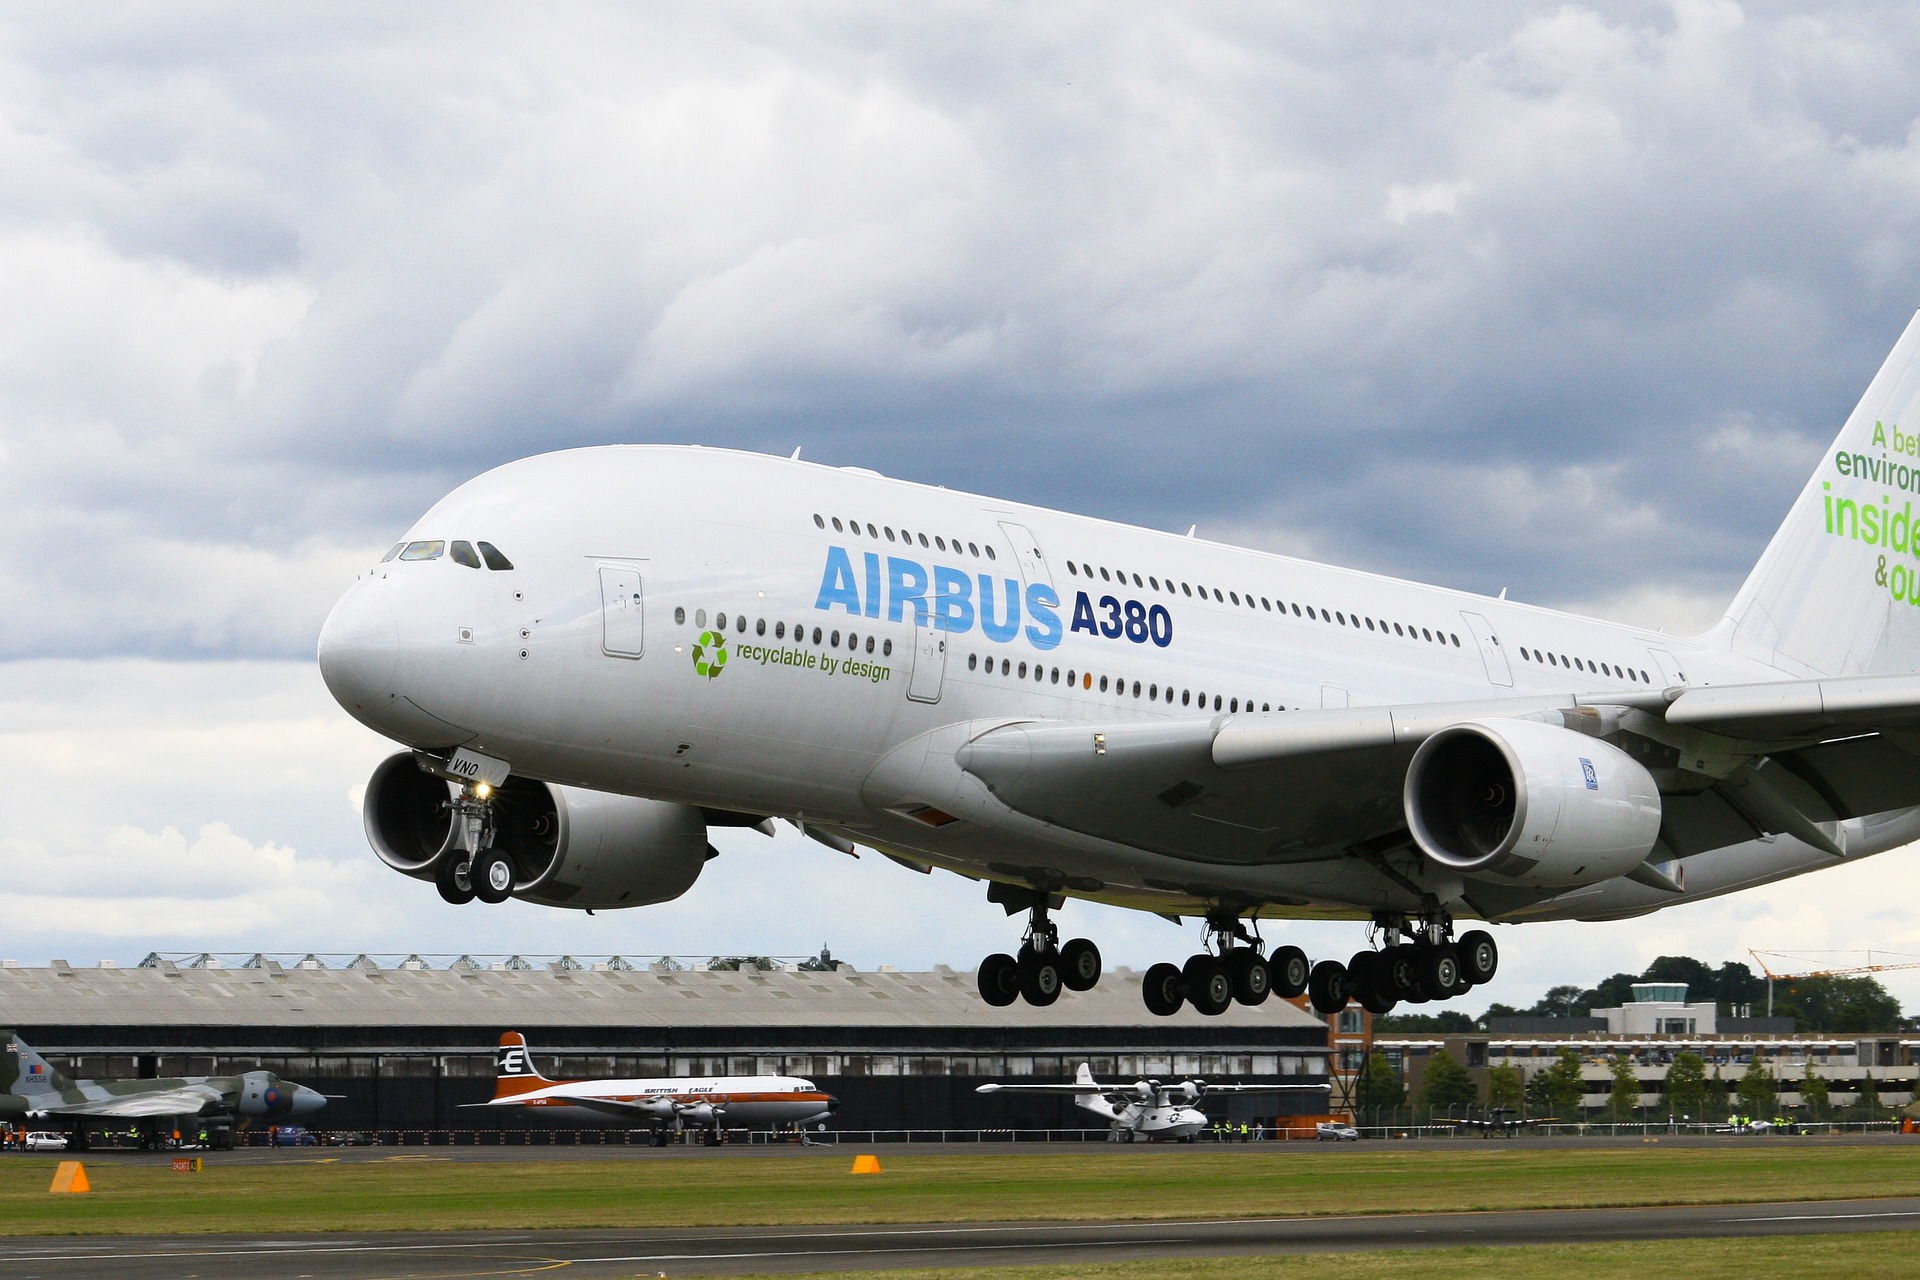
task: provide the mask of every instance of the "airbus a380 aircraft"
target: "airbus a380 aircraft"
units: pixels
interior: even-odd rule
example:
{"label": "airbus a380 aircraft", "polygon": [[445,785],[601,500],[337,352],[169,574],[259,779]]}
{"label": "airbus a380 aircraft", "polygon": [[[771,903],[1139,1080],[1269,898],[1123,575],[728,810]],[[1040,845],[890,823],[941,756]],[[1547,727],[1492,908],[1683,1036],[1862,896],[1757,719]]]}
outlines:
{"label": "airbus a380 aircraft", "polygon": [[[1052,914],[1070,896],[1206,922],[1207,944],[1184,963],[1152,966],[1143,997],[1160,1014],[1308,991],[1318,1009],[1447,998],[1493,976],[1498,952],[1489,931],[1455,923],[1624,918],[1868,856],[1920,838],[1920,531],[1920,322],[1911,323],[1716,629],[1694,639],[791,459],[691,447],[605,447],[535,456],[485,473],[438,502],[336,605],[320,637],[319,662],[332,694],[358,719],[412,749],[380,765],[365,794],[365,828],[380,858],[447,895],[591,909],[662,903],[687,891],[712,853],[707,828],[785,818],[839,849],[865,844],[921,872],[939,866],[985,883],[988,901],[1029,915],[1020,954],[988,956],[978,974],[985,999],[1042,1004],[1099,980],[1099,950],[1081,938],[1060,945]],[[1259,922],[1288,916],[1366,920],[1374,945],[1344,963],[1261,946]]]}

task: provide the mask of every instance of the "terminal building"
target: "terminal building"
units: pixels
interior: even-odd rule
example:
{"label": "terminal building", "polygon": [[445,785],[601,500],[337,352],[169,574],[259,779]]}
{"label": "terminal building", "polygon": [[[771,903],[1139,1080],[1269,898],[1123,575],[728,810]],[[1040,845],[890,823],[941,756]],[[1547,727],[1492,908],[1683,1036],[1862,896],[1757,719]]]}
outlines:
{"label": "terminal building", "polygon": [[[155,955],[137,967],[0,964],[0,1020],[70,1075],[96,1078],[220,1074],[261,1067],[338,1097],[316,1118],[316,1127],[371,1130],[468,1130],[526,1126],[523,1112],[460,1109],[493,1096],[495,1045],[504,1030],[524,1033],[540,1070],[555,1078],[787,1074],[808,1078],[840,1100],[833,1127],[860,1130],[1099,1127],[1065,1098],[975,1094],[983,1082],[1070,1079],[1083,1061],[1103,1080],[1203,1078],[1215,1082],[1326,1084],[1331,1070],[1329,1021],[1279,998],[1209,1019],[1189,1009],[1162,1019],[1142,1007],[1138,973],[1112,971],[1089,993],[1065,992],[1052,1007],[986,1007],[969,972],[855,972],[850,969],[705,969],[622,959]],[[1234,1121],[1327,1113],[1329,1095],[1315,1090],[1208,1100],[1209,1112]]]}
{"label": "terminal building", "polygon": [[1703,1059],[1711,1079],[1732,1098],[1742,1074],[1756,1058],[1774,1074],[1781,1105],[1790,1111],[1804,1105],[1799,1089],[1810,1069],[1826,1083],[1829,1107],[1836,1111],[1856,1102],[1869,1079],[1880,1102],[1893,1109],[1914,1101],[1916,1076],[1920,1074],[1920,1039],[1912,1033],[1797,1033],[1790,1018],[1722,1018],[1713,1003],[1688,1003],[1685,983],[1635,983],[1633,1000],[1618,1008],[1590,1010],[1590,1017],[1520,1017],[1491,1019],[1485,1031],[1423,1035],[1380,1033],[1372,1047],[1400,1072],[1410,1096],[1418,1090],[1427,1063],[1442,1050],[1466,1067],[1485,1097],[1488,1069],[1511,1065],[1527,1077],[1548,1067],[1569,1047],[1580,1056],[1587,1108],[1604,1107],[1613,1091],[1613,1065],[1625,1054],[1640,1085],[1639,1107],[1656,1112],[1664,1108],[1666,1074],[1676,1054],[1692,1051]]}

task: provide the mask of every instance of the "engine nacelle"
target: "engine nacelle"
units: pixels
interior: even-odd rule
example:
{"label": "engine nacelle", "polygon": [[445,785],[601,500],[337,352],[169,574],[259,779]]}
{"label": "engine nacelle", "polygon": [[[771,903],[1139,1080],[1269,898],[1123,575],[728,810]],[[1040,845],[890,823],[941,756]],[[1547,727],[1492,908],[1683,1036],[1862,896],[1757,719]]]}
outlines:
{"label": "engine nacelle", "polygon": [[[495,846],[507,854],[515,870],[513,896],[544,905],[583,909],[607,909],[655,904],[681,897],[693,884],[711,853],[702,812],[692,806],[545,783],[514,775],[495,792]],[[391,868],[431,882],[438,859],[458,844],[457,824],[448,806],[456,786],[420,769],[410,753],[399,753],[382,762],[369,781],[363,805],[366,834],[376,854]]]}
{"label": "engine nacelle", "polygon": [[1569,888],[1605,881],[1627,873],[1643,862],[1659,835],[1661,802],[1654,779],[1639,763],[1605,742],[1556,725],[1532,721],[1494,719],[1461,722],[1434,733],[1418,748],[1409,767],[1404,790],[1405,814],[1415,841],[1428,858],[1447,869],[1530,887]]}

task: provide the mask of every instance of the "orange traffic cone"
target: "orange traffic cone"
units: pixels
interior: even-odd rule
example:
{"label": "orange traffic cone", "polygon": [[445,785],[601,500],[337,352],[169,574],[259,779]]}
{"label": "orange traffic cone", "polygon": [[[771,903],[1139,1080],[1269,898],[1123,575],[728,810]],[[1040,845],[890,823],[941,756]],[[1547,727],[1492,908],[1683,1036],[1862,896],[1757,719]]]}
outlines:
{"label": "orange traffic cone", "polygon": [[856,1156],[850,1173],[858,1175],[863,1174],[880,1174],[882,1170],[876,1155],[871,1154],[862,1154]]}
{"label": "orange traffic cone", "polygon": [[77,1194],[90,1192],[91,1188],[82,1163],[77,1161],[61,1161],[58,1166],[49,1191],[55,1194]]}

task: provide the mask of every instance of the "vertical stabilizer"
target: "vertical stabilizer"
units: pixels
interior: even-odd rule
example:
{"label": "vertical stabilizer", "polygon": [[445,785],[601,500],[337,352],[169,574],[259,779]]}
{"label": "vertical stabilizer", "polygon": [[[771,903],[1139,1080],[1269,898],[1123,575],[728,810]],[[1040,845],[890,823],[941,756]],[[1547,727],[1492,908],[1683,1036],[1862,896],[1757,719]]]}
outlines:
{"label": "vertical stabilizer", "polygon": [[1795,503],[1720,624],[1706,639],[1799,676],[1842,676],[1920,672],[1920,476],[1920,318],[1911,321]]}
{"label": "vertical stabilizer", "polygon": [[4,1040],[4,1052],[0,1054],[0,1091],[23,1095],[60,1091],[72,1087],[72,1082],[11,1031],[0,1032]]}
{"label": "vertical stabilizer", "polygon": [[509,1098],[537,1090],[552,1083],[534,1067],[529,1049],[522,1034],[516,1031],[509,1031],[501,1034],[496,1056],[496,1085],[495,1100]]}

